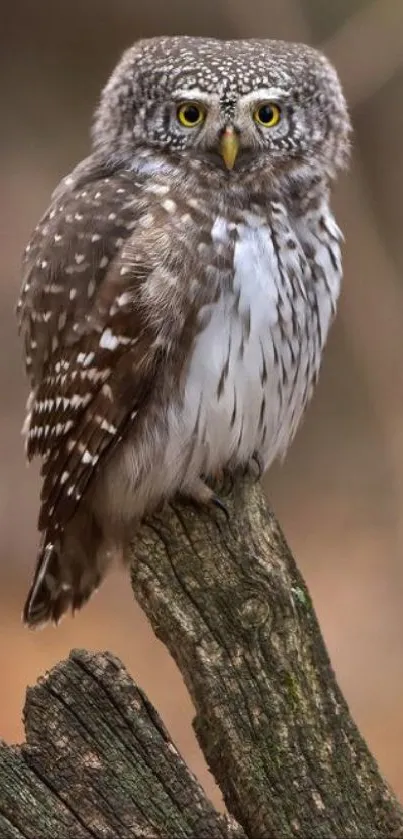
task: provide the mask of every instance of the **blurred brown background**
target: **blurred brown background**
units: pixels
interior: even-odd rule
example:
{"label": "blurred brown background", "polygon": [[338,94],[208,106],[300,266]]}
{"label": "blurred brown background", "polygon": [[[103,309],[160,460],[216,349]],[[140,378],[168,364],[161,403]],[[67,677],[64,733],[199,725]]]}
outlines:
{"label": "blurred brown background", "polygon": [[21,710],[26,685],[76,646],[111,650],[120,657],[160,711],[181,750],[215,801],[219,800],[191,730],[192,709],[180,677],[167,652],[154,637],[133,599],[127,579],[116,572],[82,614],[54,629],[31,634],[20,626],[20,613],[35,558],[37,508],[39,484],[36,463],[27,470],[20,433],[27,393],[13,309],[20,285],[19,254],[58,180],[87,152],[90,116],[100,88],[122,50],[138,37],[169,32],[234,37],[260,36],[306,41],[323,47],[339,69],[351,107],[355,131],[354,166],[337,187],[335,198],[338,219],[346,234],[344,290],[337,322],[331,335],[319,389],[285,464],[271,471],[266,488],[311,590],[336,673],[356,719],[389,781],[403,795],[403,434],[402,363],[403,357],[402,210],[403,178],[403,3],[399,0],[202,0],[151,0],[142,4],[129,0],[15,0],[4,5],[0,34],[1,142],[0,406],[0,733],[8,742],[22,739]]}

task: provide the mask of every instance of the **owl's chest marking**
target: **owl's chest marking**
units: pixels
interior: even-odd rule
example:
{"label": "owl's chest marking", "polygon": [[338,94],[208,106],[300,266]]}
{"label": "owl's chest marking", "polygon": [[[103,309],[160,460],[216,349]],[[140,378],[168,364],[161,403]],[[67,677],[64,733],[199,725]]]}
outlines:
{"label": "owl's chest marking", "polygon": [[201,469],[207,473],[225,464],[247,462],[257,451],[267,467],[278,454],[284,452],[293,436],[310,393],[313,378],[317,371],[321,350],[314,306],[310,305],[304,285],[303,269],[309,270],[300,245],[291,229],[286,231],[287,246],[276,237],[274,230],[263,217],[245,212],[242,221],[236,223],[217,216],[211,232],[212,241],[220,254],[227,248],[231,250],[232,266],[231,282],[224,281],[218,299],[207,307],[206,325],[197,337],[187,377],[183,414],[186,431],[192,433],[198,458],[203,457]]}

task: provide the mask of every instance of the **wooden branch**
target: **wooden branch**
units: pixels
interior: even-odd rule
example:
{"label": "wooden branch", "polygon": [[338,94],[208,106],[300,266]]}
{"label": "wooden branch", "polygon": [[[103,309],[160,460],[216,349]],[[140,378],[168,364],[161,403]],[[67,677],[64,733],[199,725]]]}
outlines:
{"label": "wooden branch", "polygon": [[145,526],[132,545],[132,582],[135,595],[148,616],[158,637],[166,644],[180,668],[196,708],[195,730],[207,760],[220,786],[228,809],[251,837],[380,837],[403,836],[403,811],[382,777],[351,717],[332,670],[307,590],[274,517],[267,508],[261,487],[240,479],[228,503],[229,517],[176,505]]}
{"label": "wooden branch", "polygon": [[25,710],[26,744],[18,748],[0,744],[0,836],[5,839],[123,839],[130,837],[212,839],[324,838],[403,837],[403,811],[384,780],[351,718],[332,671],[308,593],[273,515],[267,509],[262,491],[251,479],[238,477],[227,503],[229,516],[177,503],[143,525],[131,547],[133,589],[158,635],[169,648],[183,674],[196,708],[195,729],[204,754],[219,784],[232,817],[218,815],[178,753],[155,710],[118,661],[110,655],[75,651],[28,692]]}
{"label": "wooden branch", "polygon": [[21,747],[0,746],[0,839],[117,839],[167,837],[211,839],[241,839],[245,836],[235,822],[217,814],[196,780],[185,765],[156,712],[142,691],[137,688],[119,661],[108,653],[92,655],[84,651],[73,651],[68,660],[58,665],[28,693],[24,712],[27,743]]}

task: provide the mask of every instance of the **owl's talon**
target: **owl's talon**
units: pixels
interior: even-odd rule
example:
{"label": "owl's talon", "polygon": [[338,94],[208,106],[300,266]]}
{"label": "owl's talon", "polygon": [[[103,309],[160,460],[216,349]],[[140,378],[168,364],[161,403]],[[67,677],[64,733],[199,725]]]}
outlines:
{"label": "owl's talon", "polygon": [[250,459],[243,468],[243,474],[245,477],[248,476],[255,478],[255,481],[258,482],[262,476],[264,472],[264,464],[262,459],[260,455],[256,452],[254,452]]}
{"label": "owl's talon", "polygon": [[261,456],[258,452],[254,452],[251,459],[251,462],[256,466],[257,470],[257,474],[256,481],[260,480],[263,474],[264,470],[264,465],[263,460]]}
{"label": "owl's talon", "polygon": [[230,519],[230,515],[227,507],[223,501],[216,495],[214,494],[211,498],[211,502],[224,513],[228,522]]}
{"label": "owl's talon", "polygon": [[227,468],[221,470],[221,474],[215,477],[214,483],[213,485],[222,495],[227,496],[231,495],[234,489],[235,483],[235,477],[231,470]]}

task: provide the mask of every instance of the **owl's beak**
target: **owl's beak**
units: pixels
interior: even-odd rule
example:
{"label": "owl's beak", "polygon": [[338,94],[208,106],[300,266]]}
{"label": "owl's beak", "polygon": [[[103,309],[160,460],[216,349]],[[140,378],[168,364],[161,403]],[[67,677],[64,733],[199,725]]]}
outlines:
{"label": "owl's beak", "polygon": [[220,139],[220,153],[227,169],[232,171],[239,149],[239,138],[232,127],[226,127]]}

